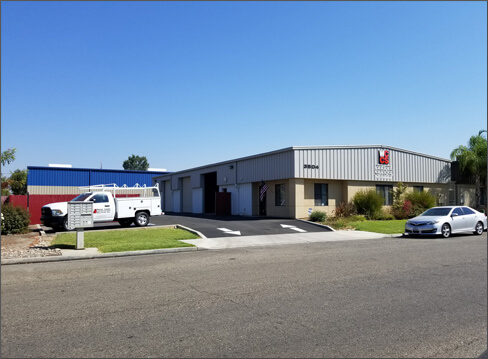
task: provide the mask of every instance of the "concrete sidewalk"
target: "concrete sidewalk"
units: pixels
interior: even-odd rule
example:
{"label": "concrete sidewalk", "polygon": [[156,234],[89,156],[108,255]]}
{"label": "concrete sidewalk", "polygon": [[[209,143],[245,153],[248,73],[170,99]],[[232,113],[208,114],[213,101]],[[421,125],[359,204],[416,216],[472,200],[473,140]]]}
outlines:
{"label": "concrete sidewalk", "polygon": [[278,245],[341,241],[364,240],[382,238],[401,237],[401,235],[388,235],[377,233],[357,231],[335,231],[333,232],[315,232],[252,236],[234,237],[203,238],[192,240],[181,240],[183,242],[195,245],[195,247],[187,247],[166,249],[146,250],[124,252],[102,253],[98,252],[97,248],[86,248],[81,250],[71,249],[61,249],[61,256],[51,256],[27,258],[6,259],[1,261],[1,265],[61,261],[87,259],[119,257],[126,256],[183,252],[203,250],[214,250],[230,248],[235,248]]}
{"label": "concrete sidewalk", "polygon": [[402,235],[389,235],[371,232],[355,231],[336,231],[332,232],[320,232],[298,233],[267,235],[236,237],[202,238],[191,240],[181,240],[183,242],[195,245],[200,249],[218,249],[233,248],[290,244],[312,243],[321,242],[343,241],[372,239],[398,237]]}

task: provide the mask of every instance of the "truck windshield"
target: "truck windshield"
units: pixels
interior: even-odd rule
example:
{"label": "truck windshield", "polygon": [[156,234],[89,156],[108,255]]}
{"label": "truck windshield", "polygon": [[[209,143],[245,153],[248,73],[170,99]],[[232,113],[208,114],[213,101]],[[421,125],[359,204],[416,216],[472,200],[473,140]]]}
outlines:
{"label": "truck windshield", "polygon": [[74,201],[83,201],[91,195],[93,194],[90,192],[86,193],[84,193],[78,196],[71,200]]}

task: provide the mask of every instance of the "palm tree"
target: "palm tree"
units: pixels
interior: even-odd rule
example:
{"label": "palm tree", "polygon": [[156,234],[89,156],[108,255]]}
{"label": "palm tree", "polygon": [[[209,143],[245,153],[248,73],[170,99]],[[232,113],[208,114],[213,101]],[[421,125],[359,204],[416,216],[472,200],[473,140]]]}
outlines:
{"label": "palm tree", "polygon": [[475,198],[476,208],[479,208],[481,204],[481,184],[486,183],[487,175],[487,139],[480,135],[487,130],[481,130],[477,136],[471,136],[467,146],[461,145],[452,151],[450,156],[452,160],[457,160],[459,162],[461,170],[466,172],[474,180],[475,186]]}

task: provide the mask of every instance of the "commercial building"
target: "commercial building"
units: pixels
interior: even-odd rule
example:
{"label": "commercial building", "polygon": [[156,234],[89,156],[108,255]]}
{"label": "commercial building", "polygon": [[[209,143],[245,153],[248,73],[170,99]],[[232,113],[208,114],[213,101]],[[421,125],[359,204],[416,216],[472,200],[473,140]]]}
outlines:
{"label": "commercial building", "polygon": [[331,214],[341,202],[349,202],[357,191],[373,187],[385,197],[385,205],[392,205],[391,191],[399,181],[405,184],[411,189],[428,190],[436,196],[438,205],[462,203],[469,205],[474,205],[474,186],[457,184],[451,180],[451,160],[445,159],[389,146],[376,145],[364,146],[325,146],[293,147],[157,176],[152,179],[159,184],[163,199],[162,204],[163,211],[181,213],[204,213],[297,218],[305,218],[316,209]]}

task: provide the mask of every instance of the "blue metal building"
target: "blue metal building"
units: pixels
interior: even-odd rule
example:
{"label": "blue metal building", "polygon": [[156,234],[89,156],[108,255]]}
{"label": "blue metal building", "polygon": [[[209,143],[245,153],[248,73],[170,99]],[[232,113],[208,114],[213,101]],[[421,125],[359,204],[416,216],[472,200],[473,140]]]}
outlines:
{"label": "blue metal building", "polygon": [[58,167],[50,167],[28,166],[28,177],[27,182],[29,194],[55,195],[62,194],[80,194],[79,187],[102,184],[109,184],[114,183],[120,186],[126,185],[131,187],[137,184],[141,186],[153,186],[153,177],[171,173],[170,172],[150,171],[140,171],[122,170],[100,169],[72,168]]}

